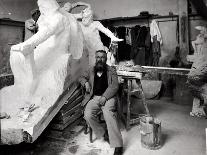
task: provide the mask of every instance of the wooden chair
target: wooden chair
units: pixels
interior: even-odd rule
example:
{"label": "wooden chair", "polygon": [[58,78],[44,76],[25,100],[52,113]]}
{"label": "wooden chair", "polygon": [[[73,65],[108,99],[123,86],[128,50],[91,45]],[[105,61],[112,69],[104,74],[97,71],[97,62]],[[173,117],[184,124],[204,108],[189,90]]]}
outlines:
{"label": "wooden chair", "polygon": [[[92,129],[89,124],[87,124],[86,120],[85,122],[85,128],[84,126],[85,130],[84,128],[84,134],[88,134],[89,133],[90,144],[91,143],[93,143],[93,133]],[[97,115],[100,123],[105,123],[105,122],[102,118],[103,114],[101,110]]]}

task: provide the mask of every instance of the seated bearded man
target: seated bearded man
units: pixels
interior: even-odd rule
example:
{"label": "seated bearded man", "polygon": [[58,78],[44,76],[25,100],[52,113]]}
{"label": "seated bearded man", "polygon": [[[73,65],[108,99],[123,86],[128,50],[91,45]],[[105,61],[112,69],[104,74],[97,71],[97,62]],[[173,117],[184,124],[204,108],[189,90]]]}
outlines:
{"label": "seated bearded man", "polygon": [[[79,80],[81,84],[85,87],[86,91],[85,99],[83,100],[83,104],[85,107],[84,116],[86,120],[86,121],[90,126],[99,140],[102,136],[106,137],[107,133],[109,136],[110,147],[115,147],[115,152],[113,154],[118,155],[122,154],[123,150],[123,142],[122,137],[119,126],[117,121],[116,108],[116,101],[115,96],[118,90],[118,79],[116,71],[111,67],[106,64],[107,59],[107,55],[105,51],[101,50],[97,50],[95,54],[96,61],[95,66],[90,68]],[[106,131],[105,130],[99,122],[97,118],[97,113],[101,111],[102,110],[104,118],[106,122],[108,132]]]}

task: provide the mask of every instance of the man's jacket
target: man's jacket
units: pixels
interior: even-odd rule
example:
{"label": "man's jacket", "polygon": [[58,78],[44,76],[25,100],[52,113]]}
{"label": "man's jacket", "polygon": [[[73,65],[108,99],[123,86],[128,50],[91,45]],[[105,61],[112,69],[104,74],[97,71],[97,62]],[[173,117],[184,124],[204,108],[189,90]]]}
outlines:
{"label": "man's jacket", "polygon": [[[107,101],[108,100],[116,95],[116,94],[118,90],[119,85],[118,82],[118,77],[115,69],[107,65],[107,75],[108,83],[108,87],[105,91],[102,96],[106,97]],[[87,71],[80,77],[79,81],[83,87],[86,82],[89,82],[91,89],[90,93],[85,93],[85,97],[83,101],[82,100],[82,105],[85,106],[92,97],[93,95],[94,78],[94,67],[92,67]]]}

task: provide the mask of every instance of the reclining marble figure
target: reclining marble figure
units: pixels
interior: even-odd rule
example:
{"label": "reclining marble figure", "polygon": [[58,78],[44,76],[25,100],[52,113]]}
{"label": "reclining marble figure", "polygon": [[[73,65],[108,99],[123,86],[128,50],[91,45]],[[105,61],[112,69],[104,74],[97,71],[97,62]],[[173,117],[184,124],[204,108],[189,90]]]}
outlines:
{"label": "reclining marble figure", "polygon": [[[64,82],[67,75],[70,71],[69,62],[73,59],[79,59],[82,57],[83,47],[83,35],[81,29],[78,24],[75,17],[61,8],[55,0],[39,0],[37,1],[41,15],[38,20],[39,29],[37,33],[23,43],[20,43],[11,47],[10,56],[10,63],[14,78],[14,85],[6,87],[0,90],[0,96],[1,112],[5,112],[10,115],[10,119],[6,120],[5,119],[1,120],[1,130],[11,127],[12,128],[16,128],[21,127],[32,135],[32,131],[31,126],[39,121],[50,107],[54,104],[63,91]],[[23,115],[21,114],[23,110]]]}

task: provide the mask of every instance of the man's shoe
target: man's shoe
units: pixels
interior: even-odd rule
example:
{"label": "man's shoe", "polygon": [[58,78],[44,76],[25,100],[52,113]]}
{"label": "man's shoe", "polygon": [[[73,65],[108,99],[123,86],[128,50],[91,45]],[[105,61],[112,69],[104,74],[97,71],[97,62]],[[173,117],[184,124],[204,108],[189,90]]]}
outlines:
{"label": "man's shoe", "polygon": [[123,147],[116,147],[114,153],[114,155],[122,155],[123,153]]}
{"label": "man's shoe", "polygon": [[104,140],[109,143],[109,137],[107,129],[104,134]]}

